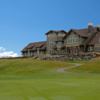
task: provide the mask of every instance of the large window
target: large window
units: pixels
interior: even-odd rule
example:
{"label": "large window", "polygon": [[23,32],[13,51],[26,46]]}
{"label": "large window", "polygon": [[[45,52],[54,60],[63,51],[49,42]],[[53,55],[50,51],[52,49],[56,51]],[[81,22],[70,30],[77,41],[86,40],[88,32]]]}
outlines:
{"label": "large window", "polygon": [[79,41],[79,37],[77,35],[73,34],[69,36],[66,41],[68,44],[72,44],[80,42]]}

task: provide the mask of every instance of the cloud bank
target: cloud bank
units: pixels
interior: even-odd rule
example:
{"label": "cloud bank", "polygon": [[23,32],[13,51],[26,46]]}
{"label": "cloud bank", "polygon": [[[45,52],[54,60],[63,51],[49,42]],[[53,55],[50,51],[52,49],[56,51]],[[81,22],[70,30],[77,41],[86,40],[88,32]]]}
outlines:
{"label": "cloud bank", "polygon": [[0,58],[13,57],[18,57],[18,54],[13,51],[7,51],[4,47],[0,47]]}

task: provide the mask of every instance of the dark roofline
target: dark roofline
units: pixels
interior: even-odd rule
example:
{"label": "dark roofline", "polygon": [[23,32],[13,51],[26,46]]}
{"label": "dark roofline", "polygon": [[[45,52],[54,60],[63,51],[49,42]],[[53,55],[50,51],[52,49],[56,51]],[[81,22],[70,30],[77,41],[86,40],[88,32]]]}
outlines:
{"label": "dark roofline", "polygon": [[[79,30],[78,29],[72,29],[72,30],[75,34],[79,35],[80,37],[84,37],[85,38],[85,37],[88,37],[88,35],[86,36],[81,34],[81,33],[79,34],[79,32],[76,31],[88,30],[88,28],[85,29],[79,29]],[[85,34],[85,33],[84,33]],[[88,34],[88,33],[87,34]]]}
{"label": "dark roofline", "polygon": [[88,37],[86,36],[82,36],[82,35],[77,33],[75,30],[76,29],[70,29],[68,33],[65,35],[63,39],[64,39],[69,35],[70,35],[71,32],[73,32],[81,37],[86,38]]}
{"label": "dark roofline", "polygon": [[59,31],[55,30],[51,30],[46,33],[44,34],[46,35],[50,34],[54,32],[57,34],[60,32],[62,32],[66,34],[67,32],[63,30],[57,30]]}
{"label": "dark roofline", "polygon": [[[68,34],[65,35],[64,40],[71,32],[73,32],[81,37],[83,37],[83,38],[88,38],[89,36],[88,34],[90,33],[88,32],[88,28],[83,28],[83,29],[71,29],[68,31]],[[94,27],[95,30],[94,30],[94,32],[97,31],[97,27]],[[87,32],[86,33],[82,34],[83,32],[82,31],[84,31],[85,30],[86,31],[87,30]],[[82,32],[82,33],[81,33]]]}
{"label": "dark roofline", "polygon": [[[29,49],[34,47],[35,49],[36,47],[37,49],[38,45],[41,45],[39,46],[41,49],[41,47],[40,46],[41,46],[43,45],[43,46],[46,45],[47,42],[45,41],[41,41],[39,42],[33,42],[28,44],[21,52],[27,51]],[[36,46],[36,45],[37,45],[37,46]]]}

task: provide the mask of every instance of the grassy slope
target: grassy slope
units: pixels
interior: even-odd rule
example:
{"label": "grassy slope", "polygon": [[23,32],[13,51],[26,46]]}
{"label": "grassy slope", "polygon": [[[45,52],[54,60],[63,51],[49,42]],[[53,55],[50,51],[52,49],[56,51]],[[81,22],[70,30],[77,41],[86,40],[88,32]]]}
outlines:
{"label": "grassy slope", "polygon": [[98,58],[93,60],[86,62],[88,63],[84,63],[81,67],[77,68],[74,68],[73,71],[83,71],[87,72],[100,73],[100,58]]}
{"label": "grassy slope", "polygon": [[58,68],[64,67],[68,67],[72,64],[68,64],[67,62],[46,61],[44,61],[29,59],[16,59],[12,60],[8,59],[10,60],[0,60],[0,100],[99,100],[100,96],[100,74],[86,73],[79,73],[69,72],[59,73],[55,70]]}
{"label": "grassy slope", "polygon": [[46,73],[48,71],[52,71],[57,69],[58,68],[70,66],[72,64],[69,64],[65,62],[51,61],[45,61],[35,60],[31,58],[26,58],[28,59],[4,59],[0,60],[0,74],[20,74],[18,75],[22,74],[26,75],[25,74],[27,75],[28,74],[43,73]]}

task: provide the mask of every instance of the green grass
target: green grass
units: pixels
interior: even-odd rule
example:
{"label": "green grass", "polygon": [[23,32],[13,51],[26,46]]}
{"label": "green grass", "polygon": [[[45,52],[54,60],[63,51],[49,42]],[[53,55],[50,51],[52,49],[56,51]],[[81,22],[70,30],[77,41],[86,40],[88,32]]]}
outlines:
{"label": "green grass", "polygon": [[0,74],[16,74],[20,75],[21,74],[26,74],[24,75],[28,74],[32,74],[44,72],[51,71],[53,71],[58,68],[70,66],[72,64],[69,64],[65,62],[51,61],[45,61],[39,60],[35,60],[31,58],[26,58],[28,59],[4,59],[0,60]]}
{"label": "green grass", "polygon": [[[28,59],[1,59],[0,62],[0,100],[99,100],[100,98],[100,74],[95,71],[94,72],[96,73],[90,73],[91,71],[90,72],[86,73],[87,72],[81,68],[83,68],[83,64],[80,68],[79,70],[77,67],[75,71],[70,71],[66,70],[66,72],[61,73],[56,71],[60,68],[65,68],[75,65],[70,63],[87,63],[88,67],[92,62],[94,64],[100,65],[99,61],[97,60],[91,62],[79,62],[81,61],[75,62],[70,61],[66,62],[50,61],[48,61],[34,60],[30,58]],[[89,67],[91,69],[89,70],[93,70],[96,68],[92,69],[91,68],[93,67]],[[98,62],[98,64],[96,63],[93,62]],[[78,72],[76,71],[77,69],[78,71]]]}
{"label": "green grass", "polygon": [[100,58],[96,59],[83,63],[83,65],[78,68],[74,68],[73,71],[77,71],[81,72],[79,71],[85,72],[98,73],[100,73]]}

